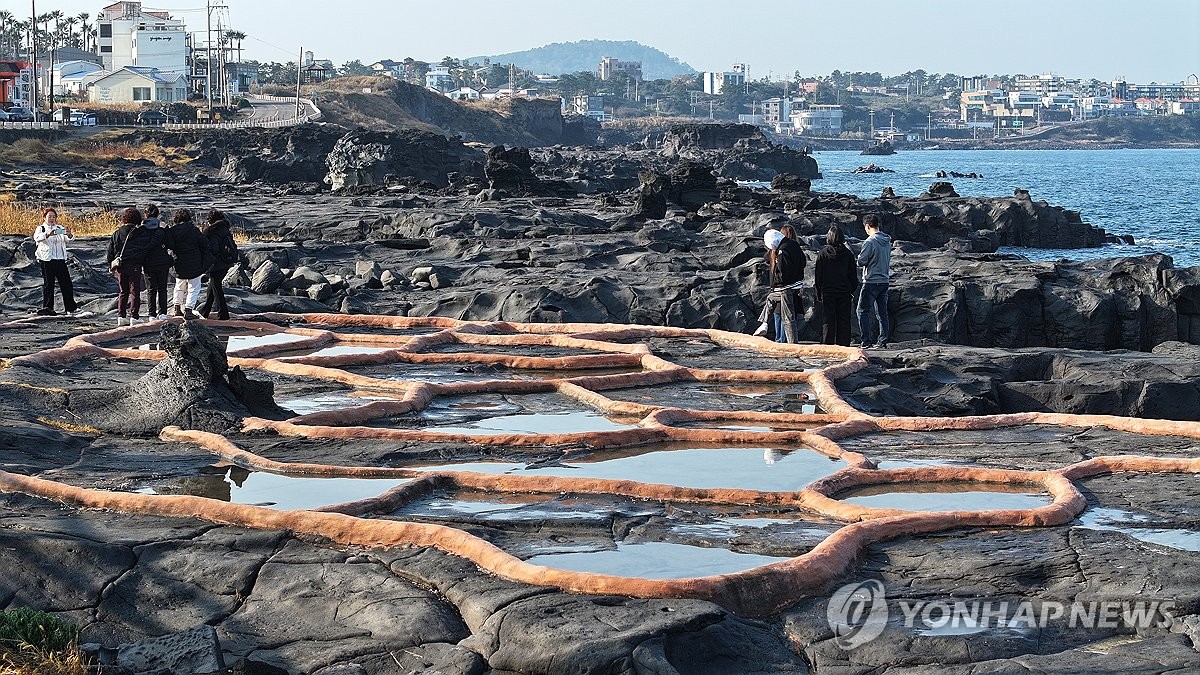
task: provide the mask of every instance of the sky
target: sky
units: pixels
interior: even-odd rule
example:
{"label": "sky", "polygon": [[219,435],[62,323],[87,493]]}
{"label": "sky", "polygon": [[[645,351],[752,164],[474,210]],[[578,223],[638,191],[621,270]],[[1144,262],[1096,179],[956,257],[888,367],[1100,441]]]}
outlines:
{"label": "sky", "polygon": [[[789,77],[797,70],[806,75],[827,74],[835,69],[899,74],[911,70],[961,74],[1042,74],[1109,80],[1121,75],[1129,82],[1177,82],[1200,70],[1200,0],[1008,0],[999,3],[974,0],[785,0],[768,3],[742,3],[723,0],[606,0],[599,2],[560,0],[456,0],[446,3],[418,0],[213,0],[226,3],[231,27],[249,34],[243,45],[245,58],[266,61],[294,61],[301,46],[339,65],[354,58],[368,64],[383,58],[437,61],[446,56],[463,57],[519,51],[550,43],[590,39],[633,40],[658,48],[700,70],[727,70],[732,63],[747,63],[752,79]],[[188,22],[189,31],[204,31],[203,0],[154,0],[143,3],[146,8],[165,9]],[[108,3],[77,0],[39,0],[38,13],[59,9],[68,14],[94,13]],[[0,6],[22,15],[28,13],[28,0],[3,0]]]}

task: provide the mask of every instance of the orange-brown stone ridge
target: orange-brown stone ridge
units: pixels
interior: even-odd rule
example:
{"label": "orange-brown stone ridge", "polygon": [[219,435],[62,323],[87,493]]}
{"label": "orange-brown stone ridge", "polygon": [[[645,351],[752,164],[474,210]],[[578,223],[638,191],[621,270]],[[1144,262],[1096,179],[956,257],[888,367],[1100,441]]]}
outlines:
{"label": "orange-brown stone ridge", "polygon": [[[942,466],[879,470],[867,456],[844,450],[837,441],[859,435],[904,431],[982,430],[1038,424],[1088,428],[1100,426],[1132,433],[1200,438],[1200,423],[1103,416],[1036,413],[950,418],[876,417],[858,411],[843,399],[833,382],[867,365],[861,349],[832,346],[779,344],[760,338],[717,330],[599,324],[480,323],[433,317],[261,314],[234,321],[204,321],[215,329],[271,330],[294,334],[294,341],[229,351],[229,365],[344,384],[381,401],[279,421],[246,418],[243,432],[271,432],[284,437],[349,439],[370,438],[425,442],[460,442],[486,446],[553,446],[626,447],[666,441],[803,446],[845,462],[848,467],[793,492],[691,488],[626,480],[483,474],[470,472],[278,462],[246,451],[224,436],[169,426],[161,431],[163,441],[194,444],[224,461],[250,470],[311,477],[393,477],[414,479],[375,498],[308,511],[284,511],[188,496],[152,495],[93,490],[0,471],[0,491],[20,492],[91,508],[191,518],[263,529],[285,529],[326,538],[339,544],[372,547],[430,546],[470,559],[482,569],[506,579],[582,593],[706,599],[746,616],[765,616],[826,589],[846,572],[865,545],[895,537],[965,527],[1030,527],[1065,524],[1080,514],[1087,504],[1073,481],[1108,472],[1200,472],[1200,459],[1165,459],[1132,455],[1099,457],[1047,472]],[[496,492],[600,494],[669,501],[787,508],[840,521],[846,524],[802,556],[736,573],[696,578],[656,580],[567,571],[528,563],[463,530],[441,525],[362,517],[393,510],[433,490],[447,487]],[[639,420],[634,428],[576,433],[471,435],[365,426],[370,421],[423,410],[435,397],[490,393],[542,393],[555,392],[610,416]],[[618,401],[605,396],[605,391],[678,382],[808,383],[822,414],[807,414],[689,409]],[[933,512],[872,508],[837,499],[837,495],[858,487],[916,483],[1025,485],[1052,495],[1052,503],[1032,509]],[[563,371],[563,378],[440,383],[373,378],[349,372],[343,367],[393,363],[498,365],[510,368]],[[11,364],[62,365],[91,356],[158,360],[163,352],[105,347],[158,332],[154,323],[74,337],[62,347],[12,359]],[[666,338],[700,341],[761,356],[762,369],[728,370],[685,367],[655,355],[641,339]],[[771,370],[773,356],[832,362],[814,371]],[[284,356],[279,353],[339,346],[370,346],[379,351],[322,356]],[[545,347],[588,351],[573,356],[541,357],[502,353],[512,347]],[[429,329],[414,335],[341,332],[355,329]],[[771,431],[687,426],[713,422],[764,427]],[[582,369],[638,368],[637,372],[575,376]],[[466,345],[451,353],[432,351],[443,345]],[[274,323],[307,325],[277,329]]]}

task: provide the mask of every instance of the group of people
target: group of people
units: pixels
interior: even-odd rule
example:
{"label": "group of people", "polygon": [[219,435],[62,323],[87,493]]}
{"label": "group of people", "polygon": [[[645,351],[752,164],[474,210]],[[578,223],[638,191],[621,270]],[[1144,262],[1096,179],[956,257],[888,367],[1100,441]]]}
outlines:
{"label": "group of people", "polygon": [[[835,224],[830,228],[816,259],[813,286],[822,309],[822,343],[851,346],[851,310],[854,294],[858,293],[857,314],[861,344],[865,347],[882,348],[887,346],[891,331],[887,305],[892,239],[881,230],[878,216],[870,214],[863,219],[867,237],[858,256],[852,252],[840,227]],[[762,335],[773,329],[776,342],[798,342],[798,317],[802,315],[799,292],[802,287],[806,261],[803,249],[792,226],[785,226],[777,230],[768,230],[765,234],[770,287],[757,335]],[[876,322],[871,322],[871,314],[875,315]]]}
{"label": "group of people", "polygon": [[[148,308],[145,320],[165,320],[171,315],[193,319],[199,316],[209,318],[215,309],[218,319],[229,319],[229,312],[222,284],[229,269],[238,261],[239,253],[228,221],[220,210],[211,210],[202,226],[197,226],[190,211],[184,208],[175,212],[168,227],[161,222],[159,206],[149,205],[142,210],[131,207],[123,210],[120,217],[121,225],[110,237],[107,250],[107,262],[118,283],[117,326],[141,323],[142,291],[147,290]],[[67,261],[67,244],[75,238],[72,229],[59,224],[57,210],[48,207],[33,235],[43,276],[43,305],[38,314],[54,315],[55,283],[61,288],[64,308],[69,314],[80,314],[75,301]],[[196,312],[205,274],[208,278],[206,299],[200,311]],[[172,307],[168,308],[168,285],[172,271],[175,278]]]}

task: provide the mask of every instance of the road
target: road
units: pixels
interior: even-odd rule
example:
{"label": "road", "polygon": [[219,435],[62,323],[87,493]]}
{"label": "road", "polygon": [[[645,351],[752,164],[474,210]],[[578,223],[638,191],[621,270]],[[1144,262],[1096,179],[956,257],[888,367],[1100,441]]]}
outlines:
{"label": "road", "polygon": [[294,101],[273,101],[258,99],[251,99],[252,109],[249,119],[259,122],[266,121],[272,119],[290,119],[296,117],[296,105]]}

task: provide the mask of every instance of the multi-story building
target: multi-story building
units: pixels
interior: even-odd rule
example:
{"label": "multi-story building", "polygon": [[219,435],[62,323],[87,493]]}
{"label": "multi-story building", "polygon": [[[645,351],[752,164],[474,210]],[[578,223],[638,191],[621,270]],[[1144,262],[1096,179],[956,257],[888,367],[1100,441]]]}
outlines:
{"label": "multi-story building", "polygon": [[704,72],[702,76],[704,93],[711,95],[720,95],[726,86],[740,87],[745,85],[748,67],[744,64],[733,64],[731,71],[723,72]]}
{"label": "multi-story building", "polygon": [[618,73],[624,73],[631,79],[635,81],[642,81],[643,77],[641,61],[624,61],[611,57],[606,57],[603,58],[598,67],[598,71],[599,79],[603,81],[611,80]]}
{"label": "multi-story building", "polygon": [[111,72],[129,66],[155,70],[166,75],[186,74],[188,54],[186,27],[182,21],[173,19],[167,11],[143,10],[142,2],[122,1],[105,7],[97,16],[99,53],[105,70]]}
{"label": "multi-story building", "polygon": [[439,66],[431,68],[425,75],[425,85],[427,89],[443,93],[447,92],[455,88],[455,81],[448,68]]}
{"label": "multi-story building", "polygon": [[1007,102],[1007,93],[1000,89],[981,89],[983,90],[964,91],[960,98],[960,118],[962,122],[969,122],[992,115],[992,109],[998,103],[1002,105]]}
{"label": "multi-story building", "polygon": [[843,111],[841,106],[833,105],[813,104],[804,109],[790,111],[790,116],[793,127],[797,133],[818,136],[835,136],[842,133]]}
{"label": "multi-story building", "polygon": [[573,98],[566,111],[574,114],[586,116],[601,121],[605,121],[611,118],[606,112],[604,105],[604,96],[600,95],[580,95]]}
{"label": "multi-story building", "polygon": [[1080,85],[1080,79],[1070,79],[1050,74],[1044,74],[1035,76],[1015,75],[1015,89],[1023,91],[1032,91],[1041,96],[1047,96],[1068,91],[1076,91]]}

